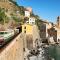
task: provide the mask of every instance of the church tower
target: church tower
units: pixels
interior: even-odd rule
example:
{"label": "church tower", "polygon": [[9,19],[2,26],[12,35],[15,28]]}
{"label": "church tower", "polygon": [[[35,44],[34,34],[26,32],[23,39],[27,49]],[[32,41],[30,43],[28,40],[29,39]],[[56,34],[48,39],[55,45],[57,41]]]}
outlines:
{"label": "church tower", "polygon": [[60,27],[60,16],[58,16],[57,19],[57,26]]}

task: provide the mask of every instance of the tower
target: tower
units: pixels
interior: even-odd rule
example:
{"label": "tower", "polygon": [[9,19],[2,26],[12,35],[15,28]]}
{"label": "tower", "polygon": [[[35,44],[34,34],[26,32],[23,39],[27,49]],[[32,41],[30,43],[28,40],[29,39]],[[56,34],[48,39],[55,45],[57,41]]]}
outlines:
{"label": "tower", "polygon": [[58,16],[57,19],[57,26],[60,27],[60,16]]}

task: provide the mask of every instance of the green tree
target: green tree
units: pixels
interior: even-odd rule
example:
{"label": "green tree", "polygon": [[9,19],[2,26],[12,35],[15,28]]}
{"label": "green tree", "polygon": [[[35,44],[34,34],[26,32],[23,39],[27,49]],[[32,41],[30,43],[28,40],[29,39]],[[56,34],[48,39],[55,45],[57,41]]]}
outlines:
{"label": "green tree", "polygon": [[20,14],[24,16],[25,14],[25,8],[23,6],[19,6],[19,8]]}
{"label": "green tree", "polygon": [[4,23],[2,22],[4,22],[6,18],[5,11],[4,9],[0,8],[0,22]]}

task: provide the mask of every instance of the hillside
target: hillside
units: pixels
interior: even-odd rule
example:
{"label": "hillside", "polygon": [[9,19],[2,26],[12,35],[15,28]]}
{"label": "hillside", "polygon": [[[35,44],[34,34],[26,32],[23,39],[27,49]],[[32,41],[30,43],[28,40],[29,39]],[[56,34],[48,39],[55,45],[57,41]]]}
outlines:
{"label": "hillside", "polygon": [[15,20],[15,26],[23,23],[24,16],[24,12],[25,8],[22,6],[18,6],[18,5],[15,1],[11,0],[0,0],[0,24],[5,24],[3,23],[7,24],[6,23],[8,24],[7,26],[10,24],[8,23],[12,23],[10,25],[12,24],[13,26],[12,21],[14,24],[13,20],[14,22]]}
{"label": "hillside", "polygon": [[0,0],[0,7],[5,9],[8,10],[18,10],[17,6],[12,2],[9,0],[1,0],[3,1]]}
{"label": "hillside", "polygon": [[[0,24],[2,24],[9,28],[9,27],[13,26],[12,29],[15,25],[15,27],[18,26],[19,26],[24,23],[24,17],[26,8],[24,6],[20,6],[13,0],[0,0],[0,15],[1,19],[0,20]],[[35,17],[36,19],[36,25],[38,23],[39,17],[40,16],[36,15],[32,12],[31,15],[31,17]],[[6,24],[7,24],[7,25],[6,26]]]}

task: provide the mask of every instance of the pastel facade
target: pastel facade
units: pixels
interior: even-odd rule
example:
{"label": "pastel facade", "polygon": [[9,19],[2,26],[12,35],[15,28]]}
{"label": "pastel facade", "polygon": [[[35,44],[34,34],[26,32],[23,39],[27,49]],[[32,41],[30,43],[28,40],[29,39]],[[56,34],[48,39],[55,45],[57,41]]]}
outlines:
{"label": "pastel facade", "polygon": [[33,26],[29,24],[25,24],[23,25],[22,26],[22,33],[31,34],[33,33]]}
{"label": "pastel facade", "polygon": [[35,25],[35,19],[36,18],[32,17],[31,18],[30,17],[28,21],[25,22],[28,24]]}
{"label": "pastel facade", "polygon": [[[25,34],[26,34],[26,46],[29,48],[27,49],[31,49],[35,47],[35,41],[40,39],[38,27],[35,25],[28,24],[24,24],[23,26],[22,24],[22,33]],[[27,42],[28,42],[28,43],[27,44]]]}
{"label": "pastel facade", "polygon": [[25,17],[30,17],[30,12],[29,11],[25,11]]}
{"label": "pastel facade", "polygon": [[35,18],[31,17],[30,19],[29,17],[29,24],[35,24]]}

